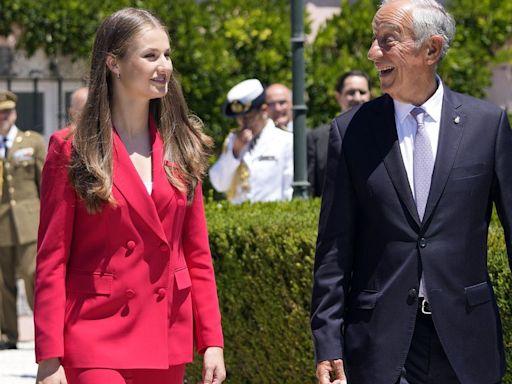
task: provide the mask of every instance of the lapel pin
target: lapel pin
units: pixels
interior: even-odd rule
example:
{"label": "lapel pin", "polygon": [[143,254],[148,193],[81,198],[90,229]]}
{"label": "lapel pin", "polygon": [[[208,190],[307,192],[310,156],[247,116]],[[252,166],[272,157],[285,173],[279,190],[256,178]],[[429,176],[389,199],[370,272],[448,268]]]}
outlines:
{"label": "lapel pin", "polygon": [[454,123],[456,124],[459,124],[460,122],[460,116],[456,116],[454,119]]}

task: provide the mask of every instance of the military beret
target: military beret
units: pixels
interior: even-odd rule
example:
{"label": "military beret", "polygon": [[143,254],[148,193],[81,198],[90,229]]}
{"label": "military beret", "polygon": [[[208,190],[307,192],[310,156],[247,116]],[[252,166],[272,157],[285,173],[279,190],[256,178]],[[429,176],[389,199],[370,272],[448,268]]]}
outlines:
{"label": "military beret", "polygon": [[232,88],[230,90],[227,95],[227,99],[223,106],[223,112],[228,117],[235,117],[243,115],[252,110],[258,109],[265,101],[265,90],[261,82],[257,79],[248,79],[239,83]]}
{"label": "military beret", "polygon": [[13,93],[9,91],[0,91],[0,110],[14,109],[16,106],[17,96]]}

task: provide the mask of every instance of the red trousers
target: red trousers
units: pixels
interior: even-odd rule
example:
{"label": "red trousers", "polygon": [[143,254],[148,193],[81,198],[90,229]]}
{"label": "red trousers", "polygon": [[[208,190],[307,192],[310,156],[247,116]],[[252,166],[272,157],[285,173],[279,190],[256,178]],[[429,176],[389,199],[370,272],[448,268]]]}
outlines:
{"label": "red trousers", "polygon": [[94,369],[72,368],[65,368],[68,384],[158,384],[183,384],[185,365],[179,365],[177,366],[171,366],[168,370],[150,369]]}

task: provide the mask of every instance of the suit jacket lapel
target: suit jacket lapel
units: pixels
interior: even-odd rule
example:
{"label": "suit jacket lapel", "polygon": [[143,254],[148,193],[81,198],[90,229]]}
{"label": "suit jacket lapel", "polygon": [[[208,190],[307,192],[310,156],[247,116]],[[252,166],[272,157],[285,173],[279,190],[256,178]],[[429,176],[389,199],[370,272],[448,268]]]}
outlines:
{"label": "suit jacket lapel", "polygon": [[386,94],[383,99],[382,108],[376,116],[377,120],[374,125],[376,128],[376,136],[377,142],[383,152],[383,161],[388,172],[390,178],[396,190],[399,197],[418,226],[420,225],[420,222],[416,206],[409,183],[402,156],[399,143],[395,120],[393,100]]}
{"label": "suit jacket lapel", "polygon": [[[149,195],[126,150],[125,146],[114,128],[114,136],[113,167],[114,168],[113,183],[129,204],[145,222],[163,241],[167,241],[155,205]],[[150,130],[152,146],[154,145],[156,134]]]}
{"label": "suit jacket lapel", "polygon": [[428,220],[439,200],[442,194],[455,160],[462,137],[465,120],[465,116],[461,110],[461,104],[456,99],[456,95],[445,86],[440,126],[438,148],[434,168],[430,190],[424,217],[424,223]]}
{"label": "suit jacket lapel", "polygon": [[170,203],[176,198],[176,194],[179,193],[169,182],[164,168],[168,167],[169,171],[173,171],[172,163],[168,161],[164,160],[163,143],[161,136],[157,133],[156,124],[152,116],[150,116],[149,124],[150,128],[152,143],[152,161],[153,183],[153,187],[151,196],[156,207],[160,220],[162,221],[165,215],[169,213],[168,208]]}

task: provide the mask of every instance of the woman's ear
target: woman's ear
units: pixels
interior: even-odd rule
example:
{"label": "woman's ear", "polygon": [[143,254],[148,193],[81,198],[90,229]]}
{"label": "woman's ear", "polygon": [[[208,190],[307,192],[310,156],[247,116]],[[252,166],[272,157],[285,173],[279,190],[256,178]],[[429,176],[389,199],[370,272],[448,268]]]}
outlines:
{"label": "woman's ear", "polygon": [[436,65],[439,61],[441,57],[443,44],[443,38],[439,35],[434,35],[428,40],[426,48],[427,48],[426,53],[426,60],[428,64],[432,65]]}
{"label": "woman's ear", "polygon": [[106,58],[106,64],[108,68],[112,73],[114,76],[119,78],[120,74],[119,68],[116,57],[111,54],[108,54]]}

